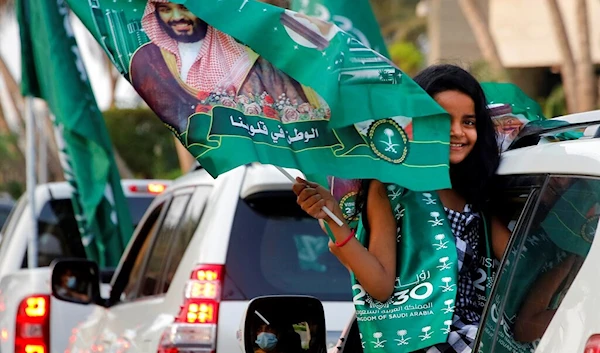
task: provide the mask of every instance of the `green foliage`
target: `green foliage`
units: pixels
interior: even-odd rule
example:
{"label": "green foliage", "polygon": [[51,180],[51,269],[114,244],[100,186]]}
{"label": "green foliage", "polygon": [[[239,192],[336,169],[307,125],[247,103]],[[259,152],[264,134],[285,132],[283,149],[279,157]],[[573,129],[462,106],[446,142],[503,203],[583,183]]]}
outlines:
{"label": "green foliage", "polygon": [[5,161],[7,160],[12,161],[16,161],[20,156],[18,153],[18,149],[17,145],[18,139],[17,134],[0,134],[0,160]]}
{"label": "green foliage", "polygon": [[413,43],[407,42],[396,42],[389,47],[389,51],[391,59],[401,70],[410,76],[414,76],[421,68],[424,62],[424,56]]}
{"label": "green foliage", "polygon": [[11,180],[1,184],[0,185],[0,192],[7,192],[13,199],[17,200],[25,191],[25,185],[21,182],[13,180]]}
{"label": "green foliage", "polygon": [[103,112],[110,136],[118,152],[131,170],[135,177],[142,178],[171,178],[179,175],[179,163],[172,134],[152,111],[148,109],[114,109]]}
{"label": "green foliage", "polygon": [[547,118],[551,118],[568,114],[565,93],[562,85],[558,85],[554,87],[549,96],[544,100],[541,103],[544,113]]}

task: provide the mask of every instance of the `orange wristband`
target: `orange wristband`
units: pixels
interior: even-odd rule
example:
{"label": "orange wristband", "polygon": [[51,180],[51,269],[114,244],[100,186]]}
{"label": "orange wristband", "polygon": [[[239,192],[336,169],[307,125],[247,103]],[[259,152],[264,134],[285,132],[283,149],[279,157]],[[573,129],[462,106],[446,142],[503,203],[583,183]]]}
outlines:
{"label": "orange wristband", "polygon": [[353,238],[354,238],[355,234],[355,230],[353,229],[350,234],[347,238],[340,242],[337,241],[334,243],[336,247],[341,247],[345,245]]}

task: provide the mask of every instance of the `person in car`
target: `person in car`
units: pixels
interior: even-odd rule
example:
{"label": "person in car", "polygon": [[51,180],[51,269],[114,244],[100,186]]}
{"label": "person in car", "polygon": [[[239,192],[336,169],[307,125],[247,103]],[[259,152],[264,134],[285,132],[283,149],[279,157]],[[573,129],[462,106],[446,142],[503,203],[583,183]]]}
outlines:
{"label": "person in car", "polygon": [[279,340],[278,337],[278,332],[275,328],[270,325],[264,324],[260,324],[256,332],[256,337],[255,344],[259,347],[253,352],[258,353],[277,353],[280,351],[277,349]]}
{"label": "person in car", "polygon": [[[481,87],[474,77],[461,68],[451,65],[439,65],[427,68],[413,79],[451,115],[449,160],[452,188],[436,191],[446,214],[431,213],[437,223],[450,225],[456,246],[458,282],[455,300],[446,301],[452,319],[443,321],[447,326],[445,340],[425,346],[432,325],[417,328],[424,334],[407,339],[407,328],[413,328],[409,317],[405,326],[388,329],[389,334],[379,329],[379,318],[366,322],[358,321],[364,352],[472,352],[483,309],[493,277],[489,275],[484,282],[475,282],[481,279],[482,264],[491,265],[494,259],[501,259],[511,234],[499,220],[488,215],[491,181],[499,164],[499,154],[494,126],[487,108],[485,96]],[[336,241],[330,243],[330,250],[350,271],[366,294],[358,293],[361,302],[372,303],[365,311],[386,308],[401,308],[406,301],[397,299],[407,295],[399,290],[401,272],[415,265],[398,255],[405,238],[424,236],[413,230],[411,236],[402,224],[415,223],[403,217],[401,209],[397,217],[391,206],[388,187],[378,180],[363,180],[356,202],[356,210],[368,235],[368,244],[363,244],[355,236],[356,229],[352,229],[345,223],[339,227],[321,210],[326,205],[338,218],[343,219],[342,211],[330,192],[318,184],[299,178],[292,188],[302,209],[313,217],[326,222]],[[419,194],[415,201],[422,199],[434,204],[436,192]],[[419,348],[410,350],[404,347],[413,342],[421,342]],[[430,271],[423,271],[425,284],[428,272],[437,272],[434,266]],[[423,253],[424,248],[413,249],[413,253]],[[440,264],[447,258],[439,258]]]}
{"label": "person in car", "polygon": [[83,302],[89,301],[89,297],[87,294],[81,293],[77,290],[77,279],[74,273],[70,269],[66,269],[60,276],[60,283],[57,284],[57,288],[56,292],[62,296],[79,300]]}

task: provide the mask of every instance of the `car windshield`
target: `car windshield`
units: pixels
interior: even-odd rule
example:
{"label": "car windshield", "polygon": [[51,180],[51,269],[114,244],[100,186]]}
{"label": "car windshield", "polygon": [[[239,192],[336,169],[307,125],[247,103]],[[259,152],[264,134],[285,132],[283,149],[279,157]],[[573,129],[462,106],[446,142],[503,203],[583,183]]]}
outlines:
{"label": "car windshield", "polygon": [[[72,203],[70,199],[55,199],[45,204],[42,208],[38,221],[39,252],[38,263],[39,267],[49,266],[54,259],[64,257],[86,258],[85,252],[75,218]],[[154,197],[150,196],[127,197],[132,222],[134,227],[139,223],[144,213],[152,201]],[[25,256],[23,262],[23,267],[27,266],[27,256]]]}
{"label": "car windshield", "polygon": [[255,194],[238,203],[234,222],[232,228],[226,263],[226,273],[224,293],[224,300],[244,300],[259,296],[281,294],[297,294],[310,295],[326,301],[351,301],[350,277],[347,269],[329,252],[327,235],[323,232],[316,220],[306,215],[296,204],[296,197],[292,192],[287,191]]}

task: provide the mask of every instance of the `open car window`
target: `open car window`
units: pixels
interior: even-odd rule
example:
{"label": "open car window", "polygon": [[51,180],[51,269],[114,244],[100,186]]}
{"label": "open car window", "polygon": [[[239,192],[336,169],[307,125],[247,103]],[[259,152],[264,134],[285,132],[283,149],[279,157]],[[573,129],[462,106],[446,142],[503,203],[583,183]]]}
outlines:
{"label": "open car window", "polygon": [[525,213],[525,219],[520,224],[513,237],[498,275],[496,286],[490,300],[480,331],[479,353],[512,353],[533,352],[569,290],[590,249],[600,216],[600,180],[582,177],[562,176],[550,176],[539,194],[535,206]]}

